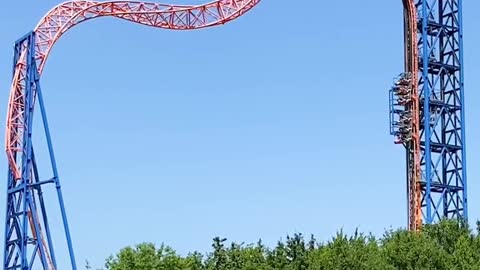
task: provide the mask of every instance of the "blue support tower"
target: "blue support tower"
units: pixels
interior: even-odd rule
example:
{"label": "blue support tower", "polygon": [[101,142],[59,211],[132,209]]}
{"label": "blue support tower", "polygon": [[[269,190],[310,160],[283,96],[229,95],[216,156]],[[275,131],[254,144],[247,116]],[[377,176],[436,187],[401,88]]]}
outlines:
{"label": "blue support tower", "polygon": [[[416,13],[416,27],[405,23],[406,37],[406,72],[396,79],[395,86],[389,91],[390,113],[390,133],[396,137],[395,143],[402,144],[406,147],[407,190],[409,203],[409,227],[416,230],[416,225],[410,219],[418,217],[423,224],[432,224],[444,219],[456,219],[468,223],[465,124],[463,57],[462,0],[403,0],[404,6],[408,13],[411,6]],[[414,92],[409,81],[412,69],[418,76],[418,91]],[[412,137],[419,142],[419,159],[418,163],[412,158],[415,152],[412,142]],[[410,37],[416,41],[418,59],[412,58]],[[418,100],[418,111],[406,106],[414,98]],[[418,133],[411,132],[414,127],[411,123],[419,123]],[[416,177],[415,170],[417,163],[420,172],[413,183],[411,177]],[[417,204],[416,195],[409,194],[418,191],[419,195]],[[412,183],[419,186],[413,188]],[[414,97],[411,93],[417,93]]]}
{"label": "blue support tower", "polygon": [[428,224],[435,223],[442,219],[458,219],[468,221],[465,128],[464,86],[463,77],[463,44],[462,21],[462,0],[417,0],[418,16],[419,71],[420,119],[422,188],[422,211],[424,222]]}
{"label": "blue support tower", "polygon": [[[61,189],[52,146],[39,80],[35,57],[35,33],[31,32],[15,43],[14,65],[19,61],[21,52],[26,49],[26,79],[24,100],[25,108],[23,123],[23,145],[22,158],[21,170],[22,175],[21,179],[14,179],[14,174],[10,167],[8,173],[7,202],[5,223],[4,270],[11,270],[18,269],[22,270],[39,269],[49,270],[58,269],[43,194],[41,190],[49,184],[56,188],[69,252],[72,269],[76,270],[76,266]],[[49,178],[41,179],[35,158],[32,142],[32,128],[35,99],[38,99],[42,119],[47,141],[53,175]]]}

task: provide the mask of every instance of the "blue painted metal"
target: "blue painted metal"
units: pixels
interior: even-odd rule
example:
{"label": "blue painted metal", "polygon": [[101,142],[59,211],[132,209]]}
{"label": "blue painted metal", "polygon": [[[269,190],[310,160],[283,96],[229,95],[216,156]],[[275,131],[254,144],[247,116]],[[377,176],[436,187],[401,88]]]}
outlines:
{"label": "blue painted metal", "polygon": [[467,163],[466,154],[467,150],[466,145],[466,139],[465,114],[465,101],[464,84],[463,61],[464,57],[463,40],[463,4],[462,0],[458,0],[458,13],[459,35],[459,45],[460,49],[459,54],[459,62],[461,63],[460,82],[461,82],[460,89],[460,101],[462,105],[461,115],[462,123],[463,123],[461,131],[461,140],[463,143],[462,159],[463,161],[462,178],[464,179],[463,184],[464,191],[462,195],[463,195],[463,213],[464,217],[468,222],[468,218],[467,181]]}
{"label": "blue painted metal", "polygon": [[399,144],[405,143],[411,140],[412,133],[411,129],[407,127],[411,121],[411,113],[408,109],[407,111],[405,105],[411,98],[410,89],[410,83],[411,79],[410,74],[406,73],[401,73],[394,81],[394,85],[389,91],[390,134],[395,136],[397,138],[395,142]]}
{"label": "blue painted metal", "polygon": [[[428,224],[436,223],[442,219],[456,219],[468,221],[466,158],[465,114],[464,99],[463,42],[462,0],[415,0],[417,11],[417,33],[412,34],[417,37],[418,51],[418,85],[420,136],[421,202],[422,222]],[[396,143],[401,143],[406,147],[407,159],[407,187],[409,183],[409,175],[413,175],[414,166],[409,154],[413,151],[412,145],[408,143],[409,137],[400,129],[402,120],[405,116],[404,107],[399,106],[399,92],[394,92],[394,88],[389,91],[389,105],[390,133],[396,137]],[[398,79],[395,85],[399,86]]]}
{"label": "blue painted metal", "polygon": [[417,0],[419,27],[418,39],[419,49],[419,73],[420,117],[422,188],[422,212],[425,224],[433,224],[444,218],[467,220],[467,191],[465,133],[465,117],[464,106],[462,24],[461,0]]}
{"label": "blue painted metal", "polygon": [[67,245],[69,252],[72,270],[77,270],[71,237],[66,213],[65,206],[61,189],[60,181],[53,149],[53,145],[48,125],[48,122],[46,114],[46,110],[41,89],[40,90],[40,86],[37,92],[38,94],[39,103],[43,121],[44,129],[48,146],[50,158],[53,174],[53,181],[54,181],[60,206],[61,213],[67,241]]}
{"label": "blue painted metal", "polygon": [[[4,259],[4,270],[15,269],[27,270],[32,269],[57,269],[57,265],[51,233],[49,226],[42,188],[53,183],[56,188],[71,260],[72,269],[77,270],[76,266],[61,189],[55,162],[52,145],[39,80],[35,57],[35,32],[30,32],[15,43],[14,64],[19,60],[21,51],[26,47],[26,70],[25,103],[23,145],[23,161],[21,165],[22,179],[14,180],[13,172],[9,169],[8,176],[5,228]],[[53,173],[53,178],[42,181],[39,176],[39,169],[36,163],[32,142],[32,132],[33,116],[36,96],[38,98],[48,145]]]}
{"label": "blue painted metal", "polygon": [[392,87],[389,91],[389,118],[390,126],[389,124],[390,130],[390,135],[398,135],[399,115],[403,111],[402,107],[401,109],[396,108],[398,103],[397,100],[394,94],[394,88]]}

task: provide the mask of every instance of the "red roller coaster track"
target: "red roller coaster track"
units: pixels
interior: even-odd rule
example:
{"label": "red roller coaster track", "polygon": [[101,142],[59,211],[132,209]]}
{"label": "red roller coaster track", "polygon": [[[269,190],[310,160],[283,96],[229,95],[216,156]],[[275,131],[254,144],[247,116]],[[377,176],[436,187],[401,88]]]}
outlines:
{"label": "red roller coaster track", "polygon": [[[220,0],[198,6],[171,5],[152,3],[121,1],[104,2],[74,1],[63,3],[52,9],[40,22],[35,29],[36,36],[35,53],[36,64],[40,75],[41,74],[48,56],[54,44],[66,31],[82,22],[95,18],[109,16],[118,18],[149,26],[173,30],[192,30],[224,24],[237,18],[258,4],[261,0]],[[25,81],[26,67],[25,57],[24,53],[16,65],[10,95],[6,129],[6,149],[9,165],[14,173],[14,179],[20,179],[22,173],[20,169],[22,155],[17,154],[23,150],[24,104]]]}
{"label": "red roller coaster track", "polygon": [[411,166],[410,175],[408,175],[408,204],[409,202],[408,211],[409,211],[408,222],[410,230],[418,230],[422,225],[421,196],[421,188],[420,183],[421,177],[420,144],[419,102],[418,87],[418,57],[417,34],[417,9],[414,0],[403,0],[405,21],[405,72],[410,75],[411,85],[411,96],[412,100],[411,105],[413,107],[408,109],[412,112],[412,141],[411,139],[408,155],[409,157],[407,166]]}
{"label": "red roller coaster track", "polygon": [[[34,64],[40,77],[43,70],[49,54],[54,45],[65,32],[84,21],[100,17],[110,16],[140,24],[153,27],[174,30],[191,30],[222,25],[239,17],[257,5],[262,0],[218,0],[202,5],[172,5],[131,1],[111,1],[107,2],[81,1],[71,1],[63,3],[50,10],[34,29],[35,41],[31,51],[35,50]],[[414,0],[402,0],[404,8],[405,32],[405,72],[408,76],[412,102],[407,109],[412,113],[411,122],[412,138],[407,147],[409,172],[408,179],[408,190],[409,230],[419,230],[423,224],[422,207],[421,166],[420,131],[419,70],[418,29],[417,8]],[[34,103],[36,94],[36,86],[27,85],[28,73],[27,53],[29,49],[26,44],[16,49],[16,54],[20,55],[15,65],[8,106],[5,143],[7,157],[14,182],[33,174],[31,166],[26,169],[23,165],[26,161],[24,153],[26,144],[24,134],[28,135],[30,131],[26,129],[25,117],[28,113],[25,102],[26,88],[33,89]],[[35,231],[33,221],[37,213],[24,211],[29,218],[31,230],[35,238],[40,239],[45,247],[47,246],[40,227]],[[47,247],[45,254],[50,265],[50,269],[54,269]]]}
{"label": "red roller coaster track", "polygon": [[[110,16],[148,26],[173,30],[191,30],[222,25],[239,17],[257,5],[262,0],[218,0],[202,5],[170,5],[155,3],[124,1],[96,2],[86,1],[71,1],[60,4],[51,10],[40,22],[35,28],[35,42],[34,46],[35,54],[35,65],[40,77],[49,54],[56,41],[67,31],[74,26],[93,18]],[[32,131],[26,130],[25,116],[27,108],[25,102],[28,75],[27,53],[29,49],[26,44],[15,52],[20,56],[15,64],[7,115],[5,147],[10,169],[15,183],[21,182],[22,176],[30,177],[33,173],[32,167],[22,171],[25,156],[23,152],[25,148],[24,134]],[[49,269],[55,269],[52,259],[48,251],[47,244],[43,235],[42,229],[38,223],[38,231],[35,227],[34,220],[39,220],[37,212],[28,211],[27,213],[32,233],[35,239],[41,239],[45,252],[44,260],[48,261]],[[36,96],[35,85],[33,85],[33,95]]]}

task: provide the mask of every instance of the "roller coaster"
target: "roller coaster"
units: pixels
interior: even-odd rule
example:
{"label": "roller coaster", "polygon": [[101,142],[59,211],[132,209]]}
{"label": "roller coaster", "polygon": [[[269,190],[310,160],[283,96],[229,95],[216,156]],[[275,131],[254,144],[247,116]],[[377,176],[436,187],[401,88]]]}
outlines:
{"label": "roller coaster", "polygon": [[405,70],[395,81],[390,91],[390,133],[396,137],[395,143],[404,145],[406,150],[406,172],[408,196],[408,227],[412,230],[419,230],[424,223],[431,224],[445,218],[467,220],[467,187],[464,100],[462,0],[403,0],[404,12]]}
{"label": "roller coaster", "polygon": [[[33,269],[56,270],[57,264],[42,189],[45,185],[55,185],[72,269],[77,269],[49,127],[40,84],[40,78],[50,52],[61,36],[71,28],[85,21],[101,17],[113,17],[148,26],[172,30],[192,30],[222,25],[240,17],[259,4],[260,0],[219,0],[201,5],[170,5],[155,3],[124,1],[94,2],[88,1],[72,1],[63,3],[50,10],[34,29],[15,42],[13,75],[8,106],[5,140],[8,170],[4,252],[4,269]],[[403,0],[405,55],[404,70],[395,80],[389,92],[390,120],[390,132],[395,138],[394,143],[404,145],[406,156],[406,180],[408,200],[408,229],[418,231],[425,224],[430,224],[445,218],[467,219],[467,196],[464,111],[463,57],[462,0]],[[33,114],[37,100],[43,124],[53,176],[41,179],[32,141]]]}

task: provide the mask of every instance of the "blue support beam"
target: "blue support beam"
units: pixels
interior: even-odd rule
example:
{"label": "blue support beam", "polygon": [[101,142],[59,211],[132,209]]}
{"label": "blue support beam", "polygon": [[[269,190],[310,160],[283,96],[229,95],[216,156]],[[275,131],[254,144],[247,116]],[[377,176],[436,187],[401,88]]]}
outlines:
{"label": "blue support beam", "polygon": [[[22,177],[14,180],[14,173],[9,167],[8,176],[5,227],[4,257],[3,270],[57,269],[57,263],[54,250],[51,232],[49,225],[43,192],[43,187],[50,185],[56,189],[69,251],[72,270],[77,270],[76,266],[68,224],[57,170],[53,153],[53,148],[46,117],[45,106],[41,91],[35,57],[35,33],[31,32],[16,42],[14,53],[14,67],[20,60],[20,53],[26,50],[25,63],[26,64],[24,94],[25,109],[23,116],[23,148],[20,169]],[[48,180],[41,181],[33,149],[32,136],[33,116],[36,98],[40,99],[39,104],[48,146],[52,170],[54,175]]]}
{"label": "blue support beam", "polygon": [[419,78],[421,151],[422,187],[422,212],[425,224],[435,223],[443,219],[457,219],[468,222],[465,129],[465,118],[464,95],[462,15],[461,0],[417,0],[418,15],[419,68],[420,74]]}
{"label": "blue support beam", "polygon": [[[407,188],[409,228],[414,230],[421,224],[411,224],[412,213],[417,213],[418,223],[432,224],[444,219],[455,219],[468,222],[467,178],[466,169],[466,150],[464,94],[462,0],[414,0],[416,12],[416,27],[412,26],[410,21],[405,20],[405,52],[406,58],[405,73],[395,80],[394,87],[389,91],[390,114],[390,134],[395,135],[395,143],[402,144],[406,147]],[[415,140],[419,135],[420,159],[420,178],[416,177],[413,181],[419,184],[421,198],[417,197],[411,186],[418,164],[412,157],[416,151],[409,132],[415,128],[414,123],[419,123],[418,131],[413,134]],[[416,41],[418,59],[414,60],[411,50],[410,36]],[[412,69],[418,79],[418,89],[407,80]],[[411,6],[404,0],[406,19],[409,15]],[[412,111],[414,107],[409,104],[413,100],[418,100],[418,110]],[[420,206],[418,206],[416,199],[420,199]]]}

